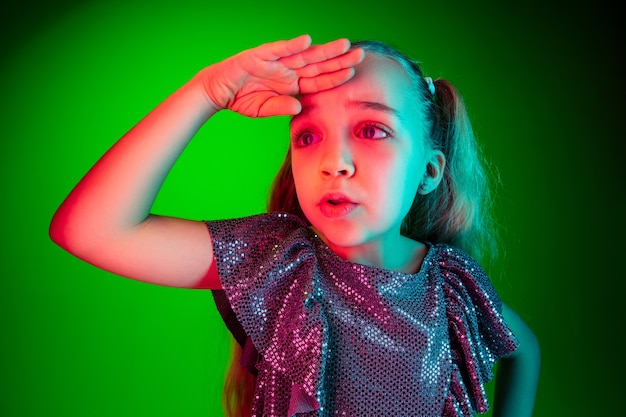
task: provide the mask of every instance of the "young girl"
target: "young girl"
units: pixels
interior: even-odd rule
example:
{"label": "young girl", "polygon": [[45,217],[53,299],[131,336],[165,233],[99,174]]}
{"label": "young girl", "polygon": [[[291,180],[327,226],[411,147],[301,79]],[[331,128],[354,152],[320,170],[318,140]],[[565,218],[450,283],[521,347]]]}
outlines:
{"label": "young girl", "polygon": [[[461,98],[449,82],[424,78],[418,65],[395,50],[375,41],[352,45],[345,39],[314,46],[307,35],[258,46],[205,68],[139,122],[102,157],[72,191],[55,214],[50,229],[52,239],[63,248],[90,263],[123,276],[169,286],[213,289],[218,307],[242,349],[240,362],[254,383],[254,394],[239,401],[239,415],[268,416],[467,416],[489,409],[484,385],[492,376],[492,366],[500,359],[494,415],[531,416],[538,374],[538,347],[532,332],[511,310],[504,307],[477,261],[490,238],[485,203],[487,184]],[[195,132],[214,114],[225,108],[250,117],[291,115],[291,146],[273,187],[269,213],[244,218],[203,222],[152,215],[149,211],[164,178]]]}

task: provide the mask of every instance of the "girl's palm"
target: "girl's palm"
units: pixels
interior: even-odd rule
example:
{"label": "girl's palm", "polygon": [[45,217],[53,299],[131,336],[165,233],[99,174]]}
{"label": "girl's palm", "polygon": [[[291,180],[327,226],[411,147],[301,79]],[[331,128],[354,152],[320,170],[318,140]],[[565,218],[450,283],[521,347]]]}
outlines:
{"label": "girl's palm", "polygon": [[354,73],[353,67],[363,59],[362,49],[350,50],[349,40],[341,39],[321,45],[311,45],[311,39],[307,34],[294,39],[269,43],[242,52],[212,67],[207,68],[211,74],[205,78],[205,88],[211,100],[220,108],[226,108],[250,117],[260,117],[278,115],[292,115],[300,112],[301,106],[295,95],[313,93],[340,85],[351,78]]}

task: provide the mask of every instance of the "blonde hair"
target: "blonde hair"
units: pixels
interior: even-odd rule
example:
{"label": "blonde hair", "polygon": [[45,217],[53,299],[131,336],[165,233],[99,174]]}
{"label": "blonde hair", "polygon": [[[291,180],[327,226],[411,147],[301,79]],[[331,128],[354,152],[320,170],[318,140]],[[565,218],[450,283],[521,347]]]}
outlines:
{"label": "blonde hair", "polygon": [[[491,209],[491,186],[487,172],[487,166],[476,141],[462,97],[451,83],[443,79],[434,80],[434,95],[430,90],[418,62],[412,60],[396,48],[377,41],[362,41],[353,43],[352,48],[363,48],[366,52],[389,58],[400,64],[413,83],[418,112],[415,116],[423,120],[427,140],[432,148],[443,152],[446,162],[442,181],[436,189],[425,195],[417,194],[409,211],[402,224],[401,233],[417,241],[450,244],[462,249],[483,264],[490,264],[497,255],[498,244]],[[285,212],[297,215],[306,220],[298,201],[291,166],[291,153],[288,149],[285,159],[274,180],[270,193],[267,208],[269,212]],[[242,379],[232,385],[240,387],[250,382]],[[231,368],[241,367],[236,360],[232,362]],[[241,398],[243,404],[246,400]]]}

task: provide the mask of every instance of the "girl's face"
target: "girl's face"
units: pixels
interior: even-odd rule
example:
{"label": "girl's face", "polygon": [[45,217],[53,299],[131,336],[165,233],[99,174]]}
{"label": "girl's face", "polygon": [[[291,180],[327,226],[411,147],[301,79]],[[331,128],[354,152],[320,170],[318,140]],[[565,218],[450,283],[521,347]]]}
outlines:
{"label": "girl's face", "polygon": [[413,201],[421,181],[425,177],[427,164],[432,155],[426,144],[421,114],[418,110],[410,80],[400,65],[390,59],[369,54],[356,68],[356,75],[348,82],[333,89],[301,97],[302,112],[293,118],[290,126],[291,138],[292,169],[299,203],[308,220],[332,249],[351,248],[372,244],[392,249],[400,236],[400,226]]}

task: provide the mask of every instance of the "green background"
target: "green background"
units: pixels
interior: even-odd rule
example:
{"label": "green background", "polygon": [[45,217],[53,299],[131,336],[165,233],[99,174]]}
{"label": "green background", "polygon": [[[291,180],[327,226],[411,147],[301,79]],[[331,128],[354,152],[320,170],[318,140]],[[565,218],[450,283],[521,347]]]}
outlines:
{"label": "green background", "polygon": [[[171,1],[76,0],[52,4],[29,1],[2,11],[2,48],[0,67],[2,233],[0,307],[2,346],[0,361],[0,417],[95,416],[220,416],[221,383],[228,356],[228,338],[207,291],[166,288],[125,279],[96,269],[62,251],[49,240],[47,230],[52,214],[76,182],[107,148],[153,107],[204,66],[259,43],[310,33],[316,43],[342,37],[383,40],[399,46],[422,63],[428,76],[449,78],[463,93],[478,137],[503,182],[497,193],[497,216],[502,227],[504,256],[490,273],[500,295],[534,328],[542,347],[542,367],[535,417],[617,415],[624,372],[620,305],[624,288],[623,243],[625,209],[623,107],[624,81],[617,69],[624,52],[619,34],[621,14],[595,1],[581,4],[444,1],[402,2],[387,0],[284,2],[183,0]],[[252,120],[223,112],[206,124],[175,167],[156,203],[155,212],[199,219],[239,216],[263,211],[268,187],[287,147],[287,119]]]}

